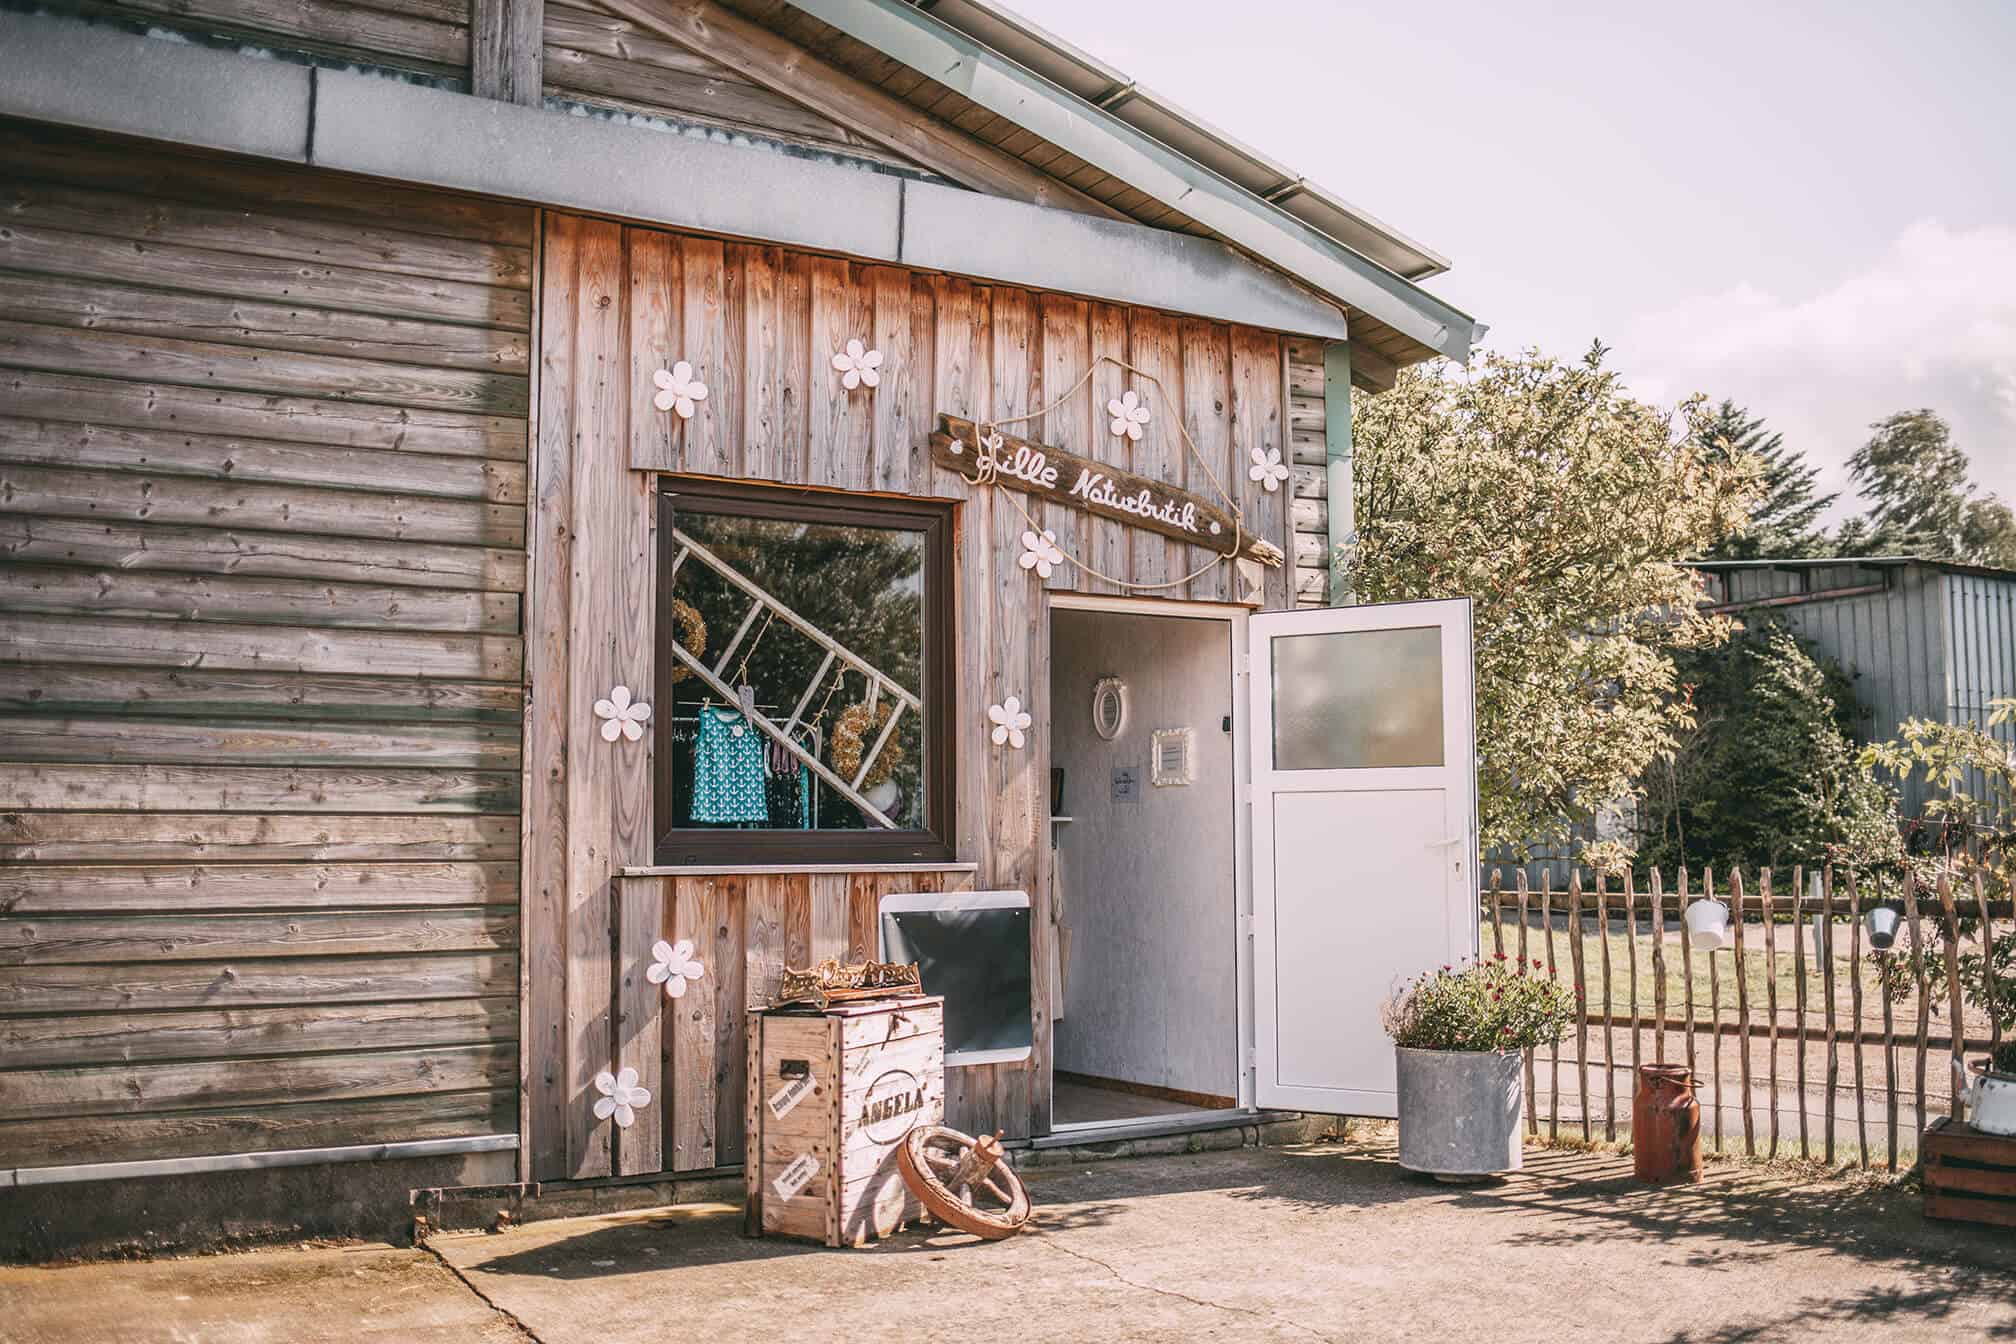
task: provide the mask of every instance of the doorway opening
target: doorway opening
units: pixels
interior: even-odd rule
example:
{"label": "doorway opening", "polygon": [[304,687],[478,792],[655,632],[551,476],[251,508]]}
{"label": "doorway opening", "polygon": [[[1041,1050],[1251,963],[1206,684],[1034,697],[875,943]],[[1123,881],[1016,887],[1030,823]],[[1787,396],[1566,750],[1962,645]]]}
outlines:
{"label": "doorway opening", "polygon": [[1238,612],[1133,600],[1054,599],[1050,619],[1051,840],[1057,962],[1053,993],[1053,1130],[1182,1120],[1244,1105],[1241,1038],[1245,976],[1239,947],[1240,902],[1234,646]]}

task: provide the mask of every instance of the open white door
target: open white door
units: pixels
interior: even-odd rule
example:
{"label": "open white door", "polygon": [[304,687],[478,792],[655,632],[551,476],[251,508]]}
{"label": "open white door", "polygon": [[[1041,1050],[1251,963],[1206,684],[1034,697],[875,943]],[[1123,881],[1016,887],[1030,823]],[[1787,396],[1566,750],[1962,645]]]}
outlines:
{"label": "open white door", "polygon": [[1260,614],[1249,618],[1256,1101],[1263,1107],[1390,1118],[1396,1113],[1395,1066],[1379,1010],[1398,982],[1477,952],[1477,840],[1470,602],[1457,599]]}

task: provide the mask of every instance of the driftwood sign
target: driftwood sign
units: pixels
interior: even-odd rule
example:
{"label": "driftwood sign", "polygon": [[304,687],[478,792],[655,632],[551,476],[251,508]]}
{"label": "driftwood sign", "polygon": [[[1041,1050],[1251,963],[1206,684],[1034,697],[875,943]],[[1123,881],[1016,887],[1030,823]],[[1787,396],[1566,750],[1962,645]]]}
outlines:
{"label": "driftwood sign", "polygon": [[1247,558],[1275,568],[1284,562],[1281,550],[1253,533],[1236,528],[1230,513],[1195,494],[1046,445],[995,432],[983,443],[973,420],[940,414],[938,430],[929,437],[934,462],[971,478],[978,477],[1069,507],[1151,530],[1225,555]]}

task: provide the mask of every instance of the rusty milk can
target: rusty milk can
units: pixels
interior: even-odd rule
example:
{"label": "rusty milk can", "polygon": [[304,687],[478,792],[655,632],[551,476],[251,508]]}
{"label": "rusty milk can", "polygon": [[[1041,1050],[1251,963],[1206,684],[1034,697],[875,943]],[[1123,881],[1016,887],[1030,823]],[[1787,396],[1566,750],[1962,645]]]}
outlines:
{"label": "rusty milk can", "polygon": [[1634,1172],[1638,1180],[1656,1184],[1702,1180],[1703,1170],[1700,1137],[1700,1106],[1694,1092],[1694,1076],[1685,1065],[1641,1064],[1633,1104],[1633,1146]]}

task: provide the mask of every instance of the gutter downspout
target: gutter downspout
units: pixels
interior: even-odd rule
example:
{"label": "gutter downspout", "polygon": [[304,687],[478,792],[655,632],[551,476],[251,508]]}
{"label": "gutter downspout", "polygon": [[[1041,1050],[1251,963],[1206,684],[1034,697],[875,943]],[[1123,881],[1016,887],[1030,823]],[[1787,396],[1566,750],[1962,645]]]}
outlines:
{"label": "gutter downspout", "polygon": [[1350,350],[1347,342],[1329,342],[1324,347],[1327,528],[1326,564],[1328,605],[1341,606],[1353,603],[1349,576],[1339,558],[1346,548],[1355,544],[1355,504],[1352,479],[1353,459]]}

